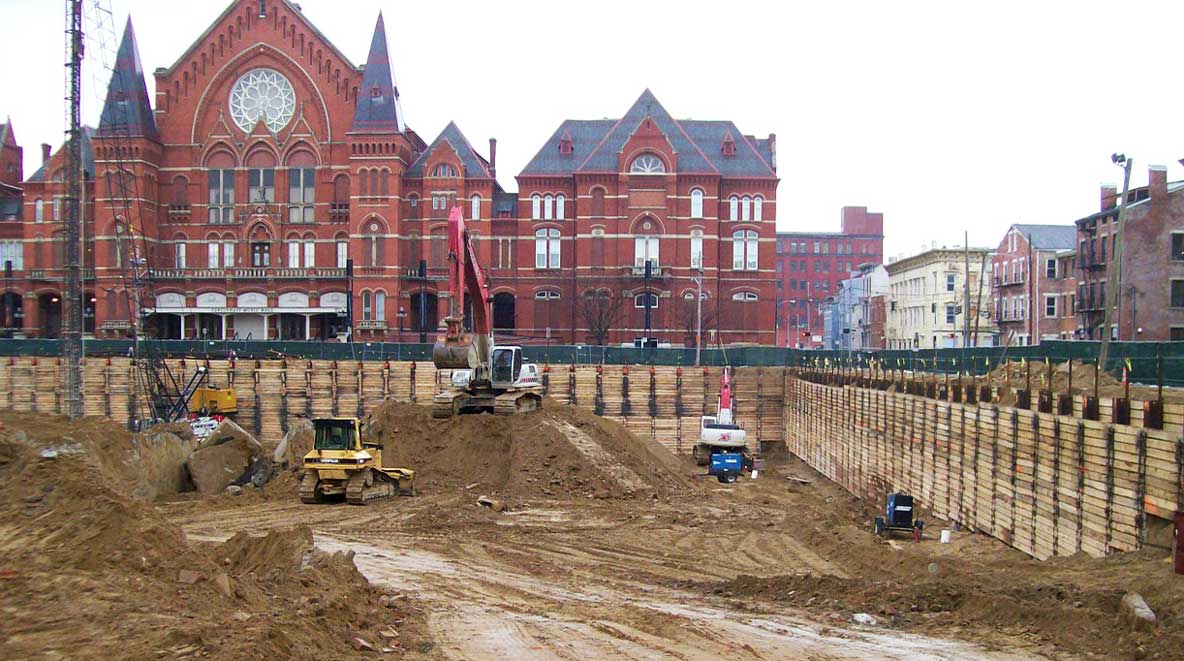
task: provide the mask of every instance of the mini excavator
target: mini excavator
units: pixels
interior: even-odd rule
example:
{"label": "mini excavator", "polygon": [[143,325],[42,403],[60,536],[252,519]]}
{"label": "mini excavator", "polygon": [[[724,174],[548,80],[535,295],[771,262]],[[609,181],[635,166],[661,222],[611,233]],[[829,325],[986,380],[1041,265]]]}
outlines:
{"label": "mini excavator", "polygon": [[722,375],[716,416],[702,416],[700,439],[691,452],[698,466],[709,466],[708,474],[716,477],[719,482],[732,483],[745,471],[751,472],[756,468],[754,460],[747,449],[746,433],[733,419],[733,400],[729,373],[726,367]]}
{"label": "mini excavator", "polygon": [[[433,345],[432,360],[437,369],[454,369],[448,388],[433,397],[432,417],[445,418],[464,413],[492,412],[496,414],[511,414],[539,410],[542,405],[542,383],[537,365],[526,361],[520,346],[495,346],[492,330],[491,297],[471,239],[465,227],[460,208],[454,206],[448,219],[450,311],[445,320],[445,334]],[[466,293],[472,304],[472,334],[464,331],[464,304]]]}

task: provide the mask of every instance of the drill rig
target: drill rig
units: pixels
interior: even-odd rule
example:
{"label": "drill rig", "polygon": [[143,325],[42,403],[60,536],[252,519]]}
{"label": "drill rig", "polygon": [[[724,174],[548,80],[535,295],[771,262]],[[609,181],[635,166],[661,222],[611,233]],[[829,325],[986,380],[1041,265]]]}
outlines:
{"label": "drill rig", "polygon": [[[445,335],[434,344],[432,354],[433,364],[440,369],[453,369],[450,387],[434,396],[432,413],[435,418],[444,418],[463,413],[486,412],[509,414],[538,410],[542,404],[541,379],[536,365],[526,362],[520,346],[495,346],[492,330],[491,297],[471,239],[465,227],[460,208],[454,206],[448,219],[450,310],[445,320]],[[464,331],[464,303],[466,293],[472,303],[472,334]]]}

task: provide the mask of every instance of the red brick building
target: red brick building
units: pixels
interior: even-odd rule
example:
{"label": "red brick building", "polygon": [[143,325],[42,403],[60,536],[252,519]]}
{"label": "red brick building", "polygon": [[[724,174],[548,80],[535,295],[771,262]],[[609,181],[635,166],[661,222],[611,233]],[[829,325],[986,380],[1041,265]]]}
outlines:
{"label": "red brick building", "polygon": [[1038,344],[1041,339],[1073,339],[1078,325],[1075,304],[1077,281],[1074,257],[1076,242],[1076,226],[1017,224],[1010,227],[991,258],[991,282],[992,318],[997,323],[1002,343],[1018,345]]}
{"label": "red brick building", "polygon": [[[381,15],[372,34],[366,65],[356,67],[288,0],[236,0],[170,67],[155,69],[155,103],[150,102],[131,24],[126,27],[98,129],[87,131],[84,149],[88,177],[84,274],[89,326],[98,337],[127,336],[137,307],[150,311],[150,333],[165,338],[326,339],[344,334],[351,313],[356,340],[430,340],[447,309],[445,220],[452,205],[461,205],[493,284],[496,325],[511,336],[543,342],[630,341],[640,333],[648,304],[653,337],[684,343],[684,305],[700,262],[704,268],[705,324],[725,342],[773,341],[774,141],[745,136],[729,122],[674,121],[648,91],[621,120],[566,122],[519,177],[521,195],[507,194],[496,182],[496,141],[490,140],[488,159],[478,153],[454,123],[429,143],[405,125]],[[59,153],[23,185],[23,217],[7,228],[22,259],[13,288],[26,303],[20,327],[29,336],[55,336],[60,315],[59,200],[64,186]],[[151,275],[141,301],[127,284],[135,272]],[[586,321],[600,308],[611,310],[609,334]]]}
{"label": "red brick building", "polygon": [[781,232],[777,234],[776,276],[777,280],[777,345],[810,348],[822,346],[821,337],[823,333],[823,317],[819,306],[838,291],[838,283],[848,278],[863,264],[881,264],[883,260],[883,213],[868,212],[867,207],[842,207],[840,232]]}
{"label": "red brick building", "polygon": [[[1152,166],[1149,170],[1149,185],[1129,191],[1122,247],[1122,275],[1112,319],[1112,336],[1121,340],[1166,341],[1184,341],[1184,182],[1167,182],[1166,167]],[[1119,195],[1114,186],[1103,186],[1101,193],[1101,211],[1076,221],[1078,281],[1077,302],[1082,338],[1099,340],[1104,334],[1104,316],[1109,294],[1110,266],[1115,254]]]}
{"label": "red brick building", "polygon": [[519,188],[517,218],[493,219],[494,259],[492,266],[495,320],[500,327],[529,338],[550,337],[573,343],[628,342],[644,336],[676,344],[695,344],[697,275],[702,270],[704,344],[712,341],[712,330],[722,343],[772,343],[774,338],[774,246],[776,206],[775,138],[759,139],[744,135],[729,121],[674,120],[648,89],[619,120],[565,120],[517,178]]}

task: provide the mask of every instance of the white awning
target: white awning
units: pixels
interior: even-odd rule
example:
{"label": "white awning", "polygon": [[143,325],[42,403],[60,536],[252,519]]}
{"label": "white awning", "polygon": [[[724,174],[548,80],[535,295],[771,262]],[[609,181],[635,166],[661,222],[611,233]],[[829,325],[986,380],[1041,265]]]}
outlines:
{"label": "white awning", "polygon": [[171,307],[145,308],[145,312],[151,314],[157,313],[178,314],[216,314],[220,315],[251,314],[331,314],[344,315],[348,312],[346,308],[324,307],[209,307],[205,308],[191,307]]}

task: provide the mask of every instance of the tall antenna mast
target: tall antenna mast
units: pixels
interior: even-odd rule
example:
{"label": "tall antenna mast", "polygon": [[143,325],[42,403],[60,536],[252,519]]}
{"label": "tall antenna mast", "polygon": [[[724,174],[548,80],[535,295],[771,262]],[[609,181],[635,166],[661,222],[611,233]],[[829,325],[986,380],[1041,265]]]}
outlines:
{"label": "tall antenna mast", "polygon": [[83,416],[82,379],[82,348],[83,304],[81,254],[81,239],[83,220],[84,170],[81,117],[81,78],[84,47],[82,25],[83,13],[82,0],[67,0],[67,24],[65,33],[67,42],[67,66],[66,97],[67,105],[66,180],[67,185],[64,220],[65,238],[64,255],[65,283],[63,297],[62,353],[64,372],[66,415],[73,420]]}

